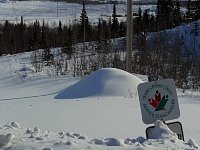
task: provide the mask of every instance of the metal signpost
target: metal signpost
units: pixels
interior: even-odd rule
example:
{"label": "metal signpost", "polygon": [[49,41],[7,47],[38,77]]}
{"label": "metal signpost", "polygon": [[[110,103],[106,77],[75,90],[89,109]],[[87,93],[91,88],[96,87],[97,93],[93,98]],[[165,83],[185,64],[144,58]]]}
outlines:
{"label": "metal signpost", "polygon": [[[142,119],[145,124],[149,124],[153,123],[157,120],[160,120],[164,122],[168,120],[176,119],[180,117],[180,112],[179,108],[177,95],[176,90],[175,83],[173,79],[169,79],[159,80],[153,78],[149,80],[153,81],[151,82],[141,83],[138,87],[139,98],[142,116]],[[184,137],[181,123],[179,122],[175,122],[173,123],[168,123],[166,124],[172,132],[176,133],[178,137],[180,140],[184,140]],[[153,126],[146,129],[146,134],[148,139],[148,134],[153,127],[154,129],[154,126]]]}
{"label": "metal signpost", "polygon": [[[182,125],[180,122],[171,122],[173,123],[168,123],[166,124],[171,131],[177,134],[179,140],[183,140],[184,142],[184,137]],[[146,134],[148,140],[149,134],[151,131],[155,126],[150,126],[152,127],[148,127],[146,130]]]}

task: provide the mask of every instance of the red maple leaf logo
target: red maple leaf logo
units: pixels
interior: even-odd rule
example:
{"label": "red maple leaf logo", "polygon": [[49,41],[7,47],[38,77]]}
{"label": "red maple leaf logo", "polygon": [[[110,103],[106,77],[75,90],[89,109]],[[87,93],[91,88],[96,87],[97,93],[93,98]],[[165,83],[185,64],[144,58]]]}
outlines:
{"label": "red maple leaf logo", "polygon": [[149,102],[151,106],[155,107],[153,108],[157,108],[157,107],[161,99],[161,95],[159,91],[157,90],[155,94],[155,99],[152,98],[148,99]]}

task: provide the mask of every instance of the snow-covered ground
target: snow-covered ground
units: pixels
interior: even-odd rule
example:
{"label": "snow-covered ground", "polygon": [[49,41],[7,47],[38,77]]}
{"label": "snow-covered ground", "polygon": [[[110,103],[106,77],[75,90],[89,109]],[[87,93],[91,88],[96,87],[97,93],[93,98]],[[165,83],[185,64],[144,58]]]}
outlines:
{"label": "snow-covered ground", "polygon": [[[175,135],[164,125],[160,122],[155,122],[156,128],[151,136],[153,139],[146,139],[145,130],[148,126],[143,123],[142,120],[136,87],[140,83],[147,80],[146,76],[138,75],[132,75],[121,70],[108,68],[106,69],[101,69],[82,79],[73,77],[69,74],[64,76],[56,77],[49,77],[45,72],[37,73],[33,73],[30,63],[30,53],[25,53],[16,55],[0,57],[0,149],[19,150],[59,150],[70,149],[74,150],[79,149],[118,149],[122,150],[137,149],[148,149],[152,150],[159,149],[195,149],[200,143],[200,117],[197,116],[200,112],[200,93],[188,92],[184,95],[178,90],[178,94],[181,116],[178,120],[182,123],[185,137],[185,142],[179,141]],[[69,91],[73,95],[68,95]]]}
{"label": "snow-covered ground", "polygon": [[[2,23],[6,20],[8,20],[12,22],[20,22],[21,16],[23,16],[25,21],[25,23],[30,23],[36,20],[50,22],[51,25],[54,22],[58,23],[59,20],[66,24],[71,23],[79,19],[82,9],[82,5],[78,4],[74,4],[62,2],[42,1],[16,1],[2,0],[4,1],[0,1],[0,23]],[[113,9],[113,4],[107,4],[105,5],[86,5],[86,10],[89,18],[92,23],[94,23],[98,22],[99,18],[103,18],[108,19],[111,17]],[[116,6],[117,12],[117,14],[121,15],[125,15],[126,13],[126,5],[124,4],[120,4]],[[156,9],[156,6],[150,5],[142,5],[141,8],[144,9],[151,9],[152,11]],[[133,11],[137,13],[139,5],[135,6],[133,6]]]}

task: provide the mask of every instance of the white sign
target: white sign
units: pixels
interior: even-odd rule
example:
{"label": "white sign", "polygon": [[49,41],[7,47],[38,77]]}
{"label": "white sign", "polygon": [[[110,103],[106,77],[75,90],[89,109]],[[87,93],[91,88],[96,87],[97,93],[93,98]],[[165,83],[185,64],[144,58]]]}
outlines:
{"label": "white sign", "polygon": [[[168,123],[166,124],[171,131],[177,134],[179,140],[183,140],[184,142],[184,136],[182,126],[183,125],[179,122],[171,122],[173,123]],[[156,126],[150,126],[152,127],[148,127],[146,130],[146,134],[147,138],[148,139],[150,131]]]}
{"label": "white sign", "polygon": [[145,124],[149,124],[153,123],[157,120],[165,121],[173,119],[177,119],[180,115],[180,113],[177,96],[175,84],[173,79],[163,79],[165,80],[160,80],[156,81],[143,83],[139,84],[138,89],[140,104],[142,115],[142,119]]}

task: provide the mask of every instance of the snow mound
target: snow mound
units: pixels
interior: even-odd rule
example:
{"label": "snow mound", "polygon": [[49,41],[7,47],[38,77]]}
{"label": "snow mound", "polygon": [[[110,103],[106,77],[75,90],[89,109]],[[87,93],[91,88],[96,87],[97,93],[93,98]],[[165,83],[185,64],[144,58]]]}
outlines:
{"label": "snow mound", "polygon": [[154,123],[155,127],[154,128],[150,130],[149,135],[149,139],[178,139],[177,135],[175,134],[177,133],[173,133],[167,126],[168,125],[166,125],[161,121],[157,121]]}
{"label": "snow mound", "polygon": [[92,73],[78,82],[71,86],[65,89],[54,98],[57,99],[72,99],[76,98],[93,97],[99,97],[97,96],[104,97],[114,96],[131,97],[137,94],[137,87],[141,82],[142,84],[142,80],[137,77],[136,76],[122,70],[114,68],[104,68],[96,71]]}

